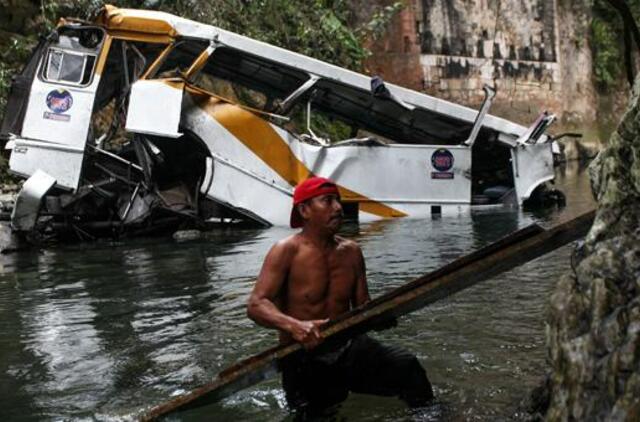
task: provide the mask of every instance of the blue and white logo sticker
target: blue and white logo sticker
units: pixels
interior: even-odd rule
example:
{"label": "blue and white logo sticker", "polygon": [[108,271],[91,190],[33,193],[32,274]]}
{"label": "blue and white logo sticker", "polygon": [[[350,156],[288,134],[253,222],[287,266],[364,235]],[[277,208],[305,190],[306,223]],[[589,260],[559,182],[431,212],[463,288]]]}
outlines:
{"label": "blue and white logo sticker", "polygon": [[62,89],[57,89],[49,92],[46,98],[46,104],[50,110],[57,114],[63,113],[67,111],[72,107],[73,103],[73,98],[70,92],[66,90]]}
{"label": "blue and white logo sticker", "polygon": [[441,148],[432,153],[431,161],[433,168],[440,172],[444,172],[448,171],[452,168],[454,163],[454,159],[453,155],[448,149]]}

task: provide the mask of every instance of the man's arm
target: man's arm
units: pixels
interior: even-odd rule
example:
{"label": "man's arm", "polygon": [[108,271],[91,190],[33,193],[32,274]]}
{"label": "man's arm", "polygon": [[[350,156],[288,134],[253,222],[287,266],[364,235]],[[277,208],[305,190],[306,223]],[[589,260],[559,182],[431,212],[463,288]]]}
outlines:
{"label": "man's arm", "polygon": [[321,320],[301,321],[283,313],[276,304],[281,294],[290,266],[295,251],[294,246],[283,240],[273,246],[266,257],[256,283],[248,301],[247,312],[248,317],[260,325],[270,328],[274,328],[289,333],[297,341],[301,343],[307,348],[312,348],[319,344],[322,340],[319,327],[328,320]]}

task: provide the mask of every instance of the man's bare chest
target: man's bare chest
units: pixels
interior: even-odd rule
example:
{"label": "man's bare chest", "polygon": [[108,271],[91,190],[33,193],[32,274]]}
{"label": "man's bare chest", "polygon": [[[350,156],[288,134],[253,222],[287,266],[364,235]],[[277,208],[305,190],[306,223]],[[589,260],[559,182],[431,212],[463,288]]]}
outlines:
{"label": "man's bare chest", "polygon": [[345,257],[335,254],[336,255],[304,257],[293,262],[289,274],[288,287],[289,297],[312,304],[326,300],[348,301],[351,297],[356,281],[356,275],[354,265]]}

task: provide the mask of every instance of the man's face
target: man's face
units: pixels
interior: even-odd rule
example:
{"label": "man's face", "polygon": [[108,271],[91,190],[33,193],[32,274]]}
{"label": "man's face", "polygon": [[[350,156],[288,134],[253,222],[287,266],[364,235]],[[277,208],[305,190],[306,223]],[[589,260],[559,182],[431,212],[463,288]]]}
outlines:
{"label": "man's face", "polygon": [[299,211],[306,224],[327,228],[333,233],[337,232],[342,220],[343,214],[342,206],[340,201],[340,197],[336,194],[325,194],[310,199],[301,204]]}

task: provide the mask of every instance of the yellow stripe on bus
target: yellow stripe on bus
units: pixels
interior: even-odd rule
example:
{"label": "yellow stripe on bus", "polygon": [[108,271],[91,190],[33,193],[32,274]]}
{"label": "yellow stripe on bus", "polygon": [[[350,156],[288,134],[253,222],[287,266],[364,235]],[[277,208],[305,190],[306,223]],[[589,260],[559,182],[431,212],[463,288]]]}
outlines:
{"label": "yellow stripe on bus", "polygon": [[[287,144],[278,134],[269,123],[248,111],[232,104],[224,103],[216,99],[202,95],[193,95],[194,99],[199,106],[216,120],[293,187],[312,175],[306,167],[292,152]],[[403,217],[407,214],[339,185],[338,186],[341,196],[346,202],[358,202],[361,211],[382,217]]]}

